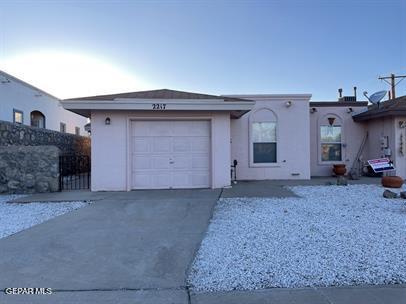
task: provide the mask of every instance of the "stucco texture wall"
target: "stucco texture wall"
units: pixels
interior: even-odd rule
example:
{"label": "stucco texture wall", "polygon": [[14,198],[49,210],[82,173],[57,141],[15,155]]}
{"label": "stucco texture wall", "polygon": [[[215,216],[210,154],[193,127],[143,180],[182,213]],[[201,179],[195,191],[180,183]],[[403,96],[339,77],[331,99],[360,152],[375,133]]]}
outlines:
{"label": "stucco texture wall", "polygon": [[70,133],[75,134],[75,127],[80,127],[80,135],[85,135],[84,125],[87,123],[87,118],[78,115],[64,109],[60,104],[59,100],[23,84],[15,80],[11,77],[1,78],[4,79],[8,79],[9,82],[0,83],[0,120],[13,122],[13,109],[15,109],[23,112],[23,124],[27,125],[31,125],[30,114],[31,112],[36,110],[42,112],[46,118],[46,128],[51,130],[58,131],[60,130],[60,123],[62,122],[66,124],[67,132]]}
{"label": "stucco texture wall", "polygon": [[[161,112],[153,111],[93,111],[91,116],[92,126],[92,149],[91,153],[92,163],[92,183],[91,187],[92,191],[126,191],[131,190],[130,156],[129,143],[129,129],[130,119],[140,119],[149,120],[159,119],[163,120],[180,119],[184,120],[203,119],[207,119],[211,120],[211,143],[212,147],[211,160],[212,175],[211,178],[213,188],[218,188],[230,185],[230,114],[226,112],[188,111],[165,111]],[[111,121],[110,125],[105,125],[105,120],[108,116]]]}
{"label": "stucco texture wall", "polygon": [[0,193],[24,193],[47,192],[59,191],[59,156],[60,152],[58,148],[53,146],[8,146],[6,147],[0,147]]}
{"label": "stucco texture wall", "polygon": [[[309,98],[296,99],[288,96],[282,97],[256,98],[248,96],[244,96],[245,98],[255,100],[256,104],[254,108],[239,119],[232,119],[231,124],[231,161],[238,160],[237,173],[237,180],[243,180],[291,179],[310,179],[310,145],[309,122]],[[276,128],[277,136],[277,159],[276,163],[264,164],[253,164],[252,159],[252,150],[251,131],[252,119],[257,111],[260,111],[264,109],[271,111],[276,118],[277,122]],[[286,104],[290,100],[291,104],[288,108]]]}
{"label": "stucco texture wall", "polygon": [[[346,164],[347,169],[347,173],[349,173],[367,130],[366,124],[354,122],[352,116],[352,112],[348,111],[349,107],[339,106],[334,107],[316,107],[317,112],[310,113],[310,132],[311,162],[311,176],[332,176],[332,164]],[[322,162],[321,157],[320,128],[326,118],[331,117],[335,117],[335,124],[340,124],[342,129],[342,161],[328,162]],[[368,156],[369,147],[367,142],[363,150],[362,158],[366,159]],[[353,109],[356,111],[360,111],[365,107],[358,107]]]}

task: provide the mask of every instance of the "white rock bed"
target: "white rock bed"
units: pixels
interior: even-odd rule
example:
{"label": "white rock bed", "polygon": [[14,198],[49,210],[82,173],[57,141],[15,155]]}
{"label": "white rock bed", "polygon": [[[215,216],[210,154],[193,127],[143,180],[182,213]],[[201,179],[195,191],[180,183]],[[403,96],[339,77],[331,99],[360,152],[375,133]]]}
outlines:
{"label": "white rock bed", "polygon": [[189,283],[195,291],[208,291],[247,290],[276,287],[338,286],[343,285],[406,283],[406,199],[384,199],[382,195],[384,188],[376,185],[353,185],[348,187],[338,186],[303,186],[290,188],[301,198],[242,198],[220,199],[217,206],[211,223],[193,264],[188,279]]}
{"label": "white rock bed", "polygon": [[86,206],[88,203],[76,201],[77,202],[69,202],[29,203],[25,204],[7,203],[7,202],[19,197],[23,197],[20,195],[0,195],[0,239],[26,229],[55,217],[76,209]]}

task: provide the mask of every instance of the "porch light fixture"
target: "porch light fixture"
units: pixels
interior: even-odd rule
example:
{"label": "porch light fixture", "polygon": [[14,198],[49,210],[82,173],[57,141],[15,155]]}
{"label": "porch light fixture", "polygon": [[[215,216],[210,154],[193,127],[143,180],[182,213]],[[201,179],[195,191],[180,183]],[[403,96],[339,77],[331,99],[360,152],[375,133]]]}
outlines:
{"label": "porch light fixture", "polygon": [[111,120],[108,116],[105,120],[105,125],[110,125],[111,124]]}
{"label": "porch light fixture", "polygon": [[334,117],[328,117],[328,121],[330,126],[333,126],[335,119]]}
{"label": "porch light fixture", "polygon": [[310,109],[310,113],[314,113],[317,112],[317,108],[314,107]]}
{"label": "porch light fixture", "polygon": [[353,107],[352,109],[351,107],[347,109],[347,113],[349,113],[349,114],[353,112]]}
{"label": "porch light fixture", "polygon": [[292,101],[287,101],[285,104],[285,105],[287,108],[291,107],[292,103]]}

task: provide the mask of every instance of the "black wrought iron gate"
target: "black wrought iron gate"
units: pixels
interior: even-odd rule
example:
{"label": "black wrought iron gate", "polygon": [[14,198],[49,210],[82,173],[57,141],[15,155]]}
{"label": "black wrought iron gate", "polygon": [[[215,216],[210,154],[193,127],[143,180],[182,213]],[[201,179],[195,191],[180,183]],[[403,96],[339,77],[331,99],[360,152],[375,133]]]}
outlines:
{"label": "black wrought iron gate", "polygon": [[60,190],[73,190],[90,189],[90,167],[90,157],[86,155],[74,155],[64,155],[60,156],[59,160],[60,182]]}

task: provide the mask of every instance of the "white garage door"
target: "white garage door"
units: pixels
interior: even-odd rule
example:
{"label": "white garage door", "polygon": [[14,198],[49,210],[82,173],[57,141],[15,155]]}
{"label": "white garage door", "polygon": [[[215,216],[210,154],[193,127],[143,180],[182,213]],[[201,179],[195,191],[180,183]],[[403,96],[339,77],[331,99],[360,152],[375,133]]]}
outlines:
{"label": "white garage door", "polygon": [[204,188],[210,187],[210,121],[132,121],[132,139],[132,189],[138,189]]}

